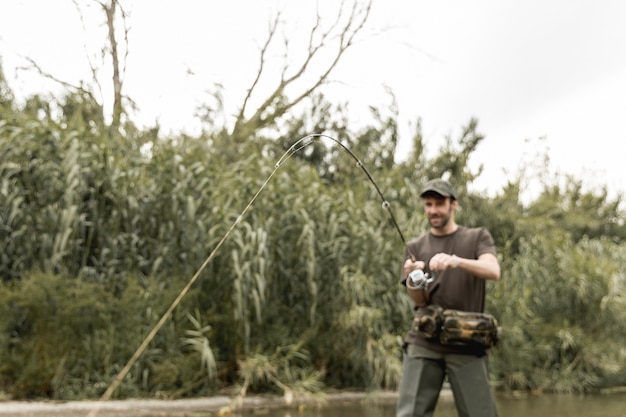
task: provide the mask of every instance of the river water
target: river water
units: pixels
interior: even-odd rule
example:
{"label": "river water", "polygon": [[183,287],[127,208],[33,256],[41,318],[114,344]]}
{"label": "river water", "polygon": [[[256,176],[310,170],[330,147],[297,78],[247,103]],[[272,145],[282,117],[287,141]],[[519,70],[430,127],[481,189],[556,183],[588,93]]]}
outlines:
{"label": "river water", "polygon": [[[66,403],[46,402],[0,402],[0,416],[21,417],[85,417],[98,410],[96,417],[213,417],[222,415],[226,417],[395,417],[395,395],[391,393],[372,395],[342,393],[330,396],[323,406],[307,405],[284,407],[281,398],[246,398],[243,410],[231,413],[223,413],[219,411],[232,402],[228,397],[214,397],[179,400],[145,400],[135,399],[103,402],[83,401]],[[582,396],[570,395],[549,395],[517,397],[497,395],[497,405],[500,417],[626,417],[626,391],[611,394]],[[458,417],[450,391],[442,392],[434,417]]]}
{"label": "river water", "polygon": [[[580,396],[574,395],[552,395],[530,396],[519,398],[501,395],[497,396],[498,415],[505,417],[626,417],[626,392],[613,394]],[[328,404],[320,408],[312,407],[306,407],[299,409],[280,409],[264,410],[260,409],[247,411],[241,414],[235,413],[232,417],[249,417],[253,416],[272,417],[395,417],[395,403],[391,401],[359,401],[347,403]],[[434,417],[458,417],[452,398],[440,399]]]}

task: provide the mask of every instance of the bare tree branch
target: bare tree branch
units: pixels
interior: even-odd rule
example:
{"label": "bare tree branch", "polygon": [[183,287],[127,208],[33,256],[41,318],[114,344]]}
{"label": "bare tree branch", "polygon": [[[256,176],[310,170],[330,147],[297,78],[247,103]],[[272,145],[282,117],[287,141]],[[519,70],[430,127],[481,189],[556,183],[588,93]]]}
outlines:
{"label": "bare tree branch", "polygon": [[[345,27],[340,36],[339,49],[334,59],[323,74],[319,78],[317,82],[312,85],[309,89],[304,91],[301,95],[285,105],[281,110],[280,116],[281,115],[294,106],[322,85],[336,66],[345,52],[353,43],[354,38],[359,31],[363,28],[365,24],[370,10],[371,2],[356,29],[351,29],[349,24]],[[356,4],[353,7],[349,23],[353,23],[357,13]],[[306,69],[308,62],[302,66],[300,74],[302,74]],[[296,75],[289,80],[285,80],[287,85],[296,79]]]}
{"label": "bare tree branch", "polygon": [[60,79],[48,72],[44,71],[41,67],[35,60],[30,57],[23,57],[30,63],[30,67],[21,67],[17,69],[29,70],[34,69],[43,77],[53,81],[59,84],[68,89],[78,91],[87,95],[96,102],[97,101],[91,92],[81,86],[77,86]]}
{"label": "bare tree branch", "polygon": [[[87,50],[87,44],[83,42],[83,46],[92,77],[92,81],[96,86],[101,97],[103,97],[102,87],[99,81],[97,71],[97,67],[93,63],[91,59],[90,55]],[[82,10],[79,5],[78,0],[73,0],[74,5],[79,15],[79,16],[83,30],[83,33],[86,33],[87,31]]]}
{"label": "bare tree branch", "polygon": [[[120,127],[121,117],[124,112],[122,91],[123,87],[123,76],[126,71],[126,66],[128,55],[128,37],[129,29],[126,24],[126,19],[127,15],[118,0],[110,0],[109,5],[102,1],[94,0],[102,9],[105,13],[108,32],[107,38],[110,46],[110,54],[112,62],[113,77],[112,75],[114,93],[113,97],[112,120],[110,128],[112,132],[118,132]],[[24,67],[19,69],[34,69],[42,76],[59,84],[68,89],[78,91],[89,96],[94,102],[98,103],[92,92],[81,86],[76,86],[64,81],[45,71],[41,67],[35,60],[29,57],[24,57],[30,64],[30,68]],[[115,29],[115,18],[119,7],[124,29],[124,34],[125,50],[121,65]],[[98,79],[97,69],[87,53],[87,58],[92,76],[92,81],[96,85],[102,97],[102,89]],[[84,30],[85,26],[82,12],[77,0],[72,0],[78,12]]]}
{"label": "bare tree branch", "polygon": [[[112,132],[118,132],[120,127],[121,119],[124,109],[122,99],[123,76],[120,72],[120,58],[118,48],[118,44],[115,32],[115,19],[117,7],[119,7],[121,12],[122,20],[124,24],[124,37],[127,47],[128,43],[128,28],[126,25],[126,15],[118,0],[111,0],[108,5],[102,2],[98,2],[105,13],[108,32],[108,40],[111,48],[110,53],[112,61],[113,73],[112,79],[113,83],[113,98],[112,119],[110,128]],[[128,46],[124,56],[123,72],[125,73],[128,53]]]}
{"label": "bare tree branch", "polygon": [[[367,4],[362,11],[358,6],[358,0],[354,0],[350,14],[344,26],[340,28],[345,4],[342,0],[337,18],[327,31],[321,32],[322,20],[318,12],[316,22],[310,32],[307,56],[291,76],[287,76],[287,66],[283,70],[280,81],[276,87],[256,110],[252,116],[246,120],[244,113],[251,97],[260,80],[264,67],[266,53],[277,29],[278,18],[274,21],[266,42],[261,51],[261,64],[256,77],[251,87],[248,91],[244,103],[233,128],[232,135],[235,140],[245,139],[248,133],[268,125],[288,111],[324,84],[343,56],[347,49],[351,47],[355,38],[365,25],[371,9],[371,0]],[[291,85],[302,78],[309,69],[313,61],[322,50],[326,50],[333,39],[337,42],[337,50],[332,60],[314,82],[294,98],[285,100],[284,91]],[[333,38],[330,37],[339,29],[339,34]]]}
{"label": "bare tree branch", "polygon": [[265,60],[265,56],[273,38],[276,32],[280,18],[280,13],[278,13],[272,24],[270,28],[268,37],[264,45],[261,50],[259,68],[256,77],[253,82],[247,93],[240,111],[237,118],[236,125],[243,123],[245,111],[252,94],[258,83],[261,78],[264,68]]}

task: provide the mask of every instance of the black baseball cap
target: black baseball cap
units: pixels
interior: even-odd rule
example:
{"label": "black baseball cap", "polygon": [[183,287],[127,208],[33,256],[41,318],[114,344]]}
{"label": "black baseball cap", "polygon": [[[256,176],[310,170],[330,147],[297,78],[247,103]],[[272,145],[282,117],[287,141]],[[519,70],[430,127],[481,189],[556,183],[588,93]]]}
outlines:
{"label": "black baseball cap", "polygon": [[456,200],[456,193],[453,186],[447,181],[442,179],[432,179],[427,182],[420,196],[423,198],[428,195],[437,194],[443,197],[448,197]]}

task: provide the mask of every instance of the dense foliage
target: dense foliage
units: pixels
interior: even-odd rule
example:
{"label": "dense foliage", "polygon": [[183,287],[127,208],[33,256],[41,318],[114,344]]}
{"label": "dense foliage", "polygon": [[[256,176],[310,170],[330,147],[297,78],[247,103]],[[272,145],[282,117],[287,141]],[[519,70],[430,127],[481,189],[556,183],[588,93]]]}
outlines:
{"label": "dense foliage", "polygon": [[[36,96],[19,105],[7,85],[0,81],[0,394],[14,398],[92,398],[101,395],[192,276],[198,272],[202,275],[137,362],[115,395],[175,397],[211,394],[225,389],[234,394],[275,391],[292,394],[312,394],[327,388],[394,389],[400,376],[401,342],[411,318],[411,302],[398,284],[403,244],[371,182],[351,157],[331,142],[316,140],[277,168],[276,161],[300,138],[314,131],[334,136],[360,157],[385,195],[407,239],[426,230],[418,193],[425,179],[447,175],[460,186],[459,224],[488,226],[496,239],[503,268],[503,281],[490,284],[489,310],[503,323],[504,339],[492,354],[492,377],[501,389],[587,392],[592,389],[626,384],[626,257],[624,216],[619,201],[610,199],[605,192],[585,192],[581,183],[569,177],[563,185],[549,184],[538,198],[524,205],[520,200],[521,181],[512,182],[493,198],[471,192],[471,183],[480,173],[469,170],[467,161],[483,139],[474,119],[453,139],[434,157],[427,158],[419,128],[413,138],[413,153],[400,163],[393,160],[397,142],[396,118],[373,110],[371,126],[351,132],[342,106],[332,106],[319,97],[312,98],[310,108],[272,128],[252,133],[246,141],[233,141],[223,128],[209,126],[199,137],[161,135],[158,128],[140,130],[128,123],[115,133],[105,124],[102,108],[87,95],[70,93],[59,102]],[[240,216],[268,177],[273,176],[245,216]],[[228,237],[204,270],[198,270],[223,237]]]}

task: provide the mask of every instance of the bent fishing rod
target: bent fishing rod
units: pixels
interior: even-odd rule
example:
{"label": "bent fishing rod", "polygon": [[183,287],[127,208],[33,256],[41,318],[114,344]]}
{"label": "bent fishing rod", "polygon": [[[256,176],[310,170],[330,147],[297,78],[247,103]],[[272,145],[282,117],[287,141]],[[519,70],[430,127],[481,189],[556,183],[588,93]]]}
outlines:
{"label": "bent fishing rod", "polygon": [[276,169],[277,169],[287,160],[297,152],[302,149],[321,139],[325,138],[330,140],[337,145],[356,161],[357,165],[365,174],[374,187],[382,201],[382,207],[386,209],[394,226],[397,231],[402,242],[406,249],[410,252],[407,246],[406,240],[399,226],[391,209],[391,206],[384,196],[380,188],[369,171],[354,152],[334,137],[323,134],[310,134],[296,141],[283,155],[275,165]]}
{"label": "bent fishing rod", "polygon": [[322,139],[327,139],[336,144],[352,158],[356,161],[357,165],[365,174],[374,187],[382,201],[382,207],[386,209],[397,232],[411,259],[416,261],[409,249],[405,238],[396,220],[389,203],[384,196],[380,188],[368,170],[354,152],[334,137],[324,134],[309,134],[296,141],[279,159],[274,168],[230,227],[220,240],[166,311],[110,385],[100,398],[98,404],[89,412],[88,417],[95,417],[100,407],[100,403],[109,400],[121,382],[158,332],[193,285],[207,266],[213,259],[221,247],[235,228],[241,221],[281,166],[295,154],[306,147]]}

